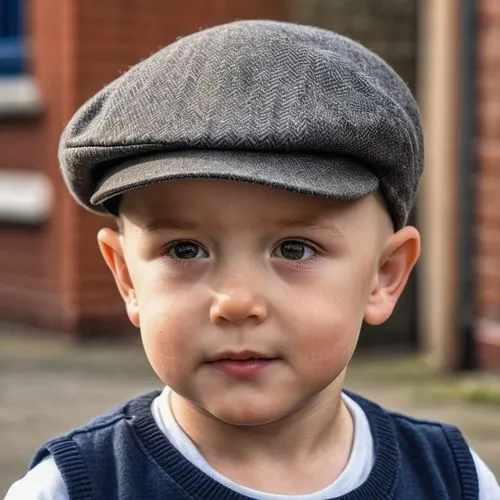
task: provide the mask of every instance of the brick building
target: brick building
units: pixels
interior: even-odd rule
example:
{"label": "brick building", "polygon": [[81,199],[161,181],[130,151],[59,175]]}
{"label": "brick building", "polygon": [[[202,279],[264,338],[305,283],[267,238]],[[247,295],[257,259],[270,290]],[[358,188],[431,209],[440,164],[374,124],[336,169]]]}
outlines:
{"label": "brick building", "polygon": [[[7,0],[13,14],[15,3],[22,9],[25,51],[19,51],[18,58],[25,58],[4,79],[4,83],[15,81],[33,90],[39,97],[34,107],[32,96],[27,96],[16,106],[7,106],[0,120],[0,166],[3,170],[3,187],[12,190],[18,183],[17,173],[41,173],[50,186],[52,205],[48,207],[49,200],[38,208],[44,215],[36,216],[28,209],[18,208],[19,199],[5,208],[6,214],[0,228],[0,318],[7,321],[39,326],[80,336],[122,333],[130,328],[111,278],[106,271],[97,250],[95,234],[104,220],[85,212],[70,199],[61,181],[57,159],[58,140],[64,124],[84,101],[121,72],[175,38],[206,26],[217,24],[237,18],[283,17],[281,2],[262,0],[246,2],[191,0],[133,0],[125,2],[118,0],[24,0]],[[39,205],[40,197],[34,194],[35,200],[24,201],[21,205]],[[43,190],[38,185],[33,191]],[[26,183],[26,176],[19,183]]]}
{"label": "brick building", "polygon": [[247,3],[224,0],[43,0],[0,0],[0,320],[50,329],[77,336],[120,335],[131,331],[115,288],[98,254],[94,233],[105,221],[80,209],[68,195],[59,174],[56,153],[60,131],[75,109],[105,84],[138,60],[178,37],[194,30],[238,18],[269,18],[295,21],[331,28],[355,37],[389,60],[421,99],[429,146],[428,169],[433,172],[424,181],[416,216],[423,233],[426,256],[393,318],[377,335],[362,337],[383,342],[414,344],[416,339],[435,354],[437,365],[448,370],[463,364],[472,345],[482,365],[492,368],[500,365],[500,93],[498,89],[500,65],[500,4],[493,0],[335,0],[256,0]]}
{"label": "brick building", "polygon": [[476,335],[480,349],[480,359],[484,365],[500,370],[500,2],[492,0],[481,0],[478,10],[478,18],[476,34],[476,57],[475,104],[477,125],[475,132],[474,154],[476,178],[475,206],[476,210],[474,241],[474,257],[475,295],[477,326]]}

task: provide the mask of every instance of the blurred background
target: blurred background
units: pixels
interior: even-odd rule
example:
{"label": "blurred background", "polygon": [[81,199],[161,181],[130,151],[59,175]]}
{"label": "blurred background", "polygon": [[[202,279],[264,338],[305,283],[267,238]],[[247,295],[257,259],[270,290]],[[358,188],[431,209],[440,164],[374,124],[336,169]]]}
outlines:
{"label": "blurred background", "polygon": [[97,250],[96,231],[111,221],[84,211],[69,196],[58,171],[57,148],[61,130],[77,108],[102,87],[132,65],[178,37],[200,29],[236,19],[263,18],[291,21],[333,29],[362,42],[389,62],[413,90],[421,106],[426,143],[426,170],[412,219],[423,235],[423,256],[391,320],[377,328],[365,328],[351,375],[351,385],[395,408],[460,424],[472,443],[500,476],[500,109],[500,2],[496,0],[254,0],[250,2],[221,0],[0,0],[0,492],[22,473],[31,454],[41,441],[141,390],[159,385],[147,368],[113,282]]}

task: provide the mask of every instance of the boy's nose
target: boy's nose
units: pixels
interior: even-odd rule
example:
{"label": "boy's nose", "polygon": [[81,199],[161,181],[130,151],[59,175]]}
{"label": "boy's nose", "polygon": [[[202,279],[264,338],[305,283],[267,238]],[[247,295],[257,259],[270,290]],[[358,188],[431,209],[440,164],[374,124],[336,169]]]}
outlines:
{"label": "boy's nose", "polygon": [[217,293],[210,309],[210,320],[215,324],[223,324],[227,322],[236,324],[240,324],[246,321],[251,321],[258,324],[264,321],[267,317],[268,313],[266,305],[263,299],[243,290],[234,290],[229,292]]}

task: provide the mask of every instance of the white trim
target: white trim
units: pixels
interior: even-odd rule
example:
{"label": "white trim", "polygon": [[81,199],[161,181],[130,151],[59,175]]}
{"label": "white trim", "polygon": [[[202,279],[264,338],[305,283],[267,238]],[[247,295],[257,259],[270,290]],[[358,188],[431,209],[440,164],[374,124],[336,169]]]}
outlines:
{"label": "white trim", "polygon": [[500,342],[500,322],[486,319],[478,321],[477,335],[478,339],[483,342],[498,345]]}
{"label": "white trim", "polygon": [[32,78],[26,75],[16,77],[0,76],[0,114],[32,111],[39,111],[41,102],[40,94]]}
{"label": "white trim", "polygon": [[49,179],[44,175],[38,172],[32,171],[28,171],[6,170],[0,169],[0,221],[4,221],[16,223],[35,224],[42,222],[47,219],[51,211],[53,202],[53,188]]}

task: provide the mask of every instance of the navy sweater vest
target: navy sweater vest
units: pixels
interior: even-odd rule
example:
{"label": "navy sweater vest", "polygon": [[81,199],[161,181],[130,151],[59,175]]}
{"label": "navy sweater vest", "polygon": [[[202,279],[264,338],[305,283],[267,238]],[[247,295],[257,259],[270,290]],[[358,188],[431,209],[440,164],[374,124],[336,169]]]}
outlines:
{"label": "navy sweater vest", "polygon": [[[51,453],[65,481],[71,500],[161,500],[169,499],[240,500],[247,498],[223,486],[203,473],[187,460],[170,443],[155,423],[150,408],[152,401],[159,393],[155,391],[128,402],[113,411],[66,435],[46,443],[36,454],[30,466],[34,466]],[[359,396],[349,392],[350,396],[362,407],[368,418],[374,441],[375,463],[367,481],[355,490],[341,497],[342,500],[434,499],[471,500],[478,498],[478,482],[474,463],[467,444],[458,429],[448,425],[414,419],[390,412]]]}

